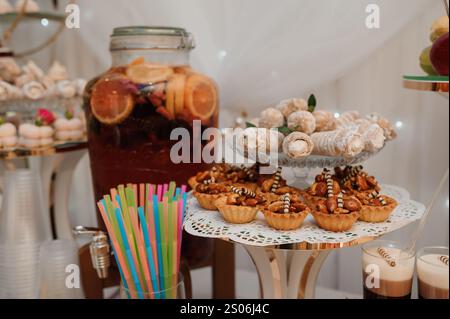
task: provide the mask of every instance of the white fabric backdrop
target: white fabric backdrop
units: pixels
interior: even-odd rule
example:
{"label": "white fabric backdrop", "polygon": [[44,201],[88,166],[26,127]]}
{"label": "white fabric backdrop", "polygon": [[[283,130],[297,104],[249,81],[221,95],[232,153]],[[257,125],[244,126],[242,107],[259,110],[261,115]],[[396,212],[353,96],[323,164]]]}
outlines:
{"label": "white fabric backdrop", "polygon": [[[421,50],[428,45],[428,30],[432,21],[444,13],[439,0],[398,0],[394,1],[336,0],[279,0],[190,0],[186,1],[166,0],[108,0],[79,0],[81,8],[81,30],[67,30],[52,53],[68,65],[72,74],[89,78],[108,68],[110,61],[108,50],[108,38],[113,27],[124,25],[173,25],[185,27],[194,34],[197,45],[191,60],[194,67],[214,77],[220,86],[222,107],[221,124],[228,125],[243,108],[255,115],[265,106],[273,104],[285,97],[306,95],[314,91],[318,97],[319,106],[337,111],[356,108],[363,112],[377,111],[403,124],[399,138],[366,165],[383,181],[408,187],[414,198],[424,202],[429,200],[439,178],[448,166],[448,101],[434,94],[402,90],[401,77],[404,73],[420,73],[417,60]],[[360,292],[359,248],[333,253],[321,274],[320,284],[353,292]],[[95,223],[88,160],[84,158],[76,172],[71,206],[73,223],[89,225]],[[441,197],[424,236],[424,243],[448,245],[448,187]],[[365,27],[365,6],[370,3],[377,3],[381,9],[381,29],[371,31]],[[239,249],[238,268],[252,268],[250,260]],[[50,63],[48,52],[36,57],[44,65]],[[405,239],[409,233],[407,229],[395,235],[399,239]],[[29,29],[29,38],[40,34],[41,30]],[[24,46],[28,38],[23,36],[15,41]]]}

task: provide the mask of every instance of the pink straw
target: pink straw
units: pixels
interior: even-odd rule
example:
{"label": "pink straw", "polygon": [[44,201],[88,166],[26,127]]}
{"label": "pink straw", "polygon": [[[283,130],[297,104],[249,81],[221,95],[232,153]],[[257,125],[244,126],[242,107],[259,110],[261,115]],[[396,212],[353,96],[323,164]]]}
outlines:
{"label": "pink straw", "polygon": [[183,201],[184,200],[180,199],[177,201],[178,207],[178,233],[177,252],[178,254],[177,259],[177,263],[179,269],[180,261],[181,248],[182,240],[182,235],[183,227],[182,223],[183,215]]}
{"label": "pink straw", "polygon": [[162,185],[158,185],[157,188],[157,195],[158,201],[161,201],[162,199]]}

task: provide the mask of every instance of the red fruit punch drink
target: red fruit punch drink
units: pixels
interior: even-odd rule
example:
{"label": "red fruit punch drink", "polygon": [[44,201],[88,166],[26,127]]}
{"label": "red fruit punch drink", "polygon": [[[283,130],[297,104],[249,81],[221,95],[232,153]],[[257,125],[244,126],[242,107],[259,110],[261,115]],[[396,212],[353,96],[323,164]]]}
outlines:
{"label": "red fruit punch drink", "polygon": [[[218,117],[218,94],[216,86],[212,80],[189,67],[189,53],[193,46],[192,36],[183,29],[177,28],[149,27],[123,27],[114,29],[111,39],[110,49],[112,56],[113,66],[103,74],[90,81],[85,91],[84,104],[88,125],[89,152],[96,201],[100,199],[114,187],[120,184],[135,183],[146,183],[161,184],[174,180],[178,185],[187,184],[188,179],[197,172],[209,168],[210,164],[203,163],[174,163],[170,157],[171,147],[178,142],[170,140],[170,135],[173,129],[182,127],[190,131],[191,159],[193,152],[193,120],[201,120],[201,130],[211,127],[217,127]],[[190,237],[183,247],[188,248],[185,252],[193,264],[207,258],[210,251],[211,241],[199,240],[195,244]],[[195,249],[188,249],[194,245]]]}

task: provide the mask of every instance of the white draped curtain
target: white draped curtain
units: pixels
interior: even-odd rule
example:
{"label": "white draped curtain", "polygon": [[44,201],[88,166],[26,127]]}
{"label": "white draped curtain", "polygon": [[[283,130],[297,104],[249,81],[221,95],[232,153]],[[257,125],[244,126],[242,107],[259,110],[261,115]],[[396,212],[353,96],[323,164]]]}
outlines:
{"label": "white draped curtain", "polygon": [[[168,25],[184,27],[194,34],[197,45],[191,56],[192,65],[197,69],[212,76],[220,85],[222,110],[220,123],[224,126],[231,125],[234,118],[244,109],[251,115],[256,115],[265,107],[287,97],[304,96],[314,92],[318,98],[320,108],[338,111],[353,109],[366,113],[376,111],[393,120],[399,126],[399,137],[366,164],[367,168],[383,182],[400,185],[410,190],[413,198],[426,203],[448,165],[448,101],[433,93],[409,91],[402,88],[402,74],[421,74],[418,64],[418,57],[422,49],[429,45],[428,34],[431,22],[445,13],[440,0],[282,0],[132,0],[78,0],[81,10],[81,28],[66,31],[53,50],[37,55],[36,59],[45,66],[54,56],[67,65],[74,76],[93,77],[109,67],[108,39],[113,27],[128,25]],[[320,279],[320,285],[351,292],[360,292],[359,248],[352,248],[333,253],[324,267]],[[91,224],[95,222],[88,158],[86,156],[76,171],[70,208],[74,224]],[[420,244],[448,245],[448,186],[439,199]],[[377,4],[380,9],[380,29],[368,29],[365,24],[367,14],[365,10],[368,4]],[[40,34],[42,30],[30,29],[27,35],[15,40],[21,46],[29,39]],[[240,251],[237,267],[251,269],[251,261]],[[411,228],[395,233],[394,238],[407,240]]]}

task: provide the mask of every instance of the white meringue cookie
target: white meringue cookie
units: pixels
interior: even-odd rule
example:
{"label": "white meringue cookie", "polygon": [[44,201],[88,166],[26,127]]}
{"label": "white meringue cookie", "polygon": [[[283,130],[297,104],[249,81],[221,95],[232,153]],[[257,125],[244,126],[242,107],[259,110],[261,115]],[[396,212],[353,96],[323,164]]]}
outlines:
{"label": "white meringue cookie", "polygon": [[80,119],[75,117],[71,119],[70,119],[68,123],[69,130],[75,131],[82,130],[82,123]]}
{"label": "white meringue cookie", "polygon": [[23,67],[24,71],[24,73],[31,74],[34,78],[35,80],[39,80],[43,78],[45,74],[44,73],[41,68],[37,66],[32,60],[28,61],[27,65]]}
{"label": "white meringue cookie", "polygon": [[11,148],[16,146],[18,142],[18,137],[14,135],[15,136],[11,136],[5,137],[0,138],[2,142],[3,147],[7,148]]}
{"label": "white meringue cookie", "polygon": [[43,147],[52,145],[54,141],[53,138],[41,138],[43,139],[39,139],[40,145],[41,146]]}
{"label": "white meringue cookie", "polygon": [[5,123],[1,125],[0,126],[0,138],[15,136],[17,135],[17,130],[15,126],[11,123]]}
{"label": "white meringue cookie", "polygon": [[40,145],[40,140],[38,139],[32,139],[24,137],[20,137],[19,140],[19,145],[24,146],[22,147],[32,148],[39,147]]}
{"label": "white meringue cookie", "polygon": [[33,124],[27,123],[23,124],[22,123],[19,127],[19,133],[20,137],[22,137],[26,139],[39,139],[40,137],[40,132],[39,127]]}
{"label": "white meringue cookie", "polygon": [[23,95],[22,94],[21,90],[13,85],[9,84],[9,83],[4,81],[0,81],[0,101],[4,101],[12,99],[19,98]]}
{"label": "white meringue cookie", "polygon": [[55,139],[59,141],[67,141],[71,140],[71,131],[56,131],[55,135]]}
{"label": "white meringue cookie", "polygon": [[45,139],[50,138],[53,136],[54,132],[53,128],[49,126],[40,126],[39,129],[39,136],[41,139]]}
{"label": "white meringue cookie", "polygon": [[0,60],[0,77],[5,81],[12,83],[14,82],[15,78],[19,76],[22,72],[22,70],[13,58],[9,57],[1,57]]}
{"label": "white meringue cookie", "polygon": [[13,8],[11,4],[10,4],[8,0],[0,0],[0,14],[10,13],[13,12]]}
{"label": "white meringue cookie", "polygon": [[56,131],[63,131],[70,130],[69,127],[70,127],[69,120],[65,118],[57,118],[53,124],[53,125]]}
{"label": "white meringue cookie", "polygon": [[56,84],[59,95],[64,98],[71,98],[77,95],[77,89],[75,85],[71,81],[67,80],[62,80],[64,81],[60,81]]}
{"label": "white meringue cookie", "polygon": [[47,76],[51,78],[54,81],[58,81],[67,80],[69,77],[67,69],[59,62],[58,61],[54,61],[49,70],[47,74]]}
{"label": "white meringue cookie", "polygon": [[19,76],[15,79],[14,83],[16,87],[21,88],[26,85],[26,84],[30,82],[35,81],[35,80],[34,76],[28,73],[25,73]]}
{"label": "white meringue cookie", "polygon": [[[38,12],[40,9],[38,4],[33,0],[28,0],[27,5],[26,3],[25,9],[24,11],[28,13],[34,12]],[[26,0],[18,0],[15,7],[16,9],[16,11],[20,12],[22,9],[23,5],[24,5]]]}
{"label": "white meringue cookie", "polygon": [[73,130],[71,131],[70,132],[70,136],[71,140],[75,141],[80,140],[83,136],[83,131],[79,130]]}

